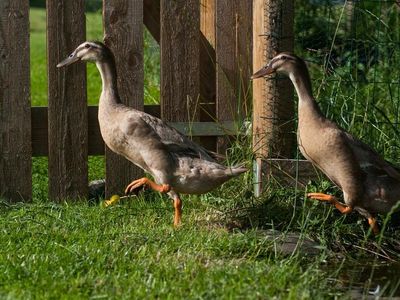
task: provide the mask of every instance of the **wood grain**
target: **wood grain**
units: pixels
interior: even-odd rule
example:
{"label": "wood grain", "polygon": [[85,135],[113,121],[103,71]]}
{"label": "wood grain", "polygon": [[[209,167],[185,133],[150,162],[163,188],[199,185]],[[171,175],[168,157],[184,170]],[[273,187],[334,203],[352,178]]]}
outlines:
{"label": "wood grain", "polygon": [[67,0],[47,0],[47,47],[48,69],[48,99],[49,145],[49,199],[61,201],[68,199],[86,198],[88,190],[88,173],[87,158],[88,148],[86,82],[86,69],[84,63],[77,63],[60,69],[55,66],[64,59],[80,44],[85,40],[85,25],[84,0],[71,1]]}
{"label": "wood grain", "polygon": [[[241,121],[245,115],[250,99],[250,92],[249,85],[251,73],[250,65],[252,60],[251,49],[252,20],[251,17],[252,5],[251,1],[231,0],[216,0],[216,44],[217,86],[216,108],[217,120],[220,122],[227,121]],[[228,139],[222,138],[218,138],[218,152],[225,152],[228,144]]]}
{"label": "wood grain", "polygon": [[200,102],[199,93],[200,82],[199,71],[199,23],[200,9],[199,0],[161,0],[161,38],[160,42],[161,50],[161,115],[164,120],[169,121],[195,121],[199,120],[199,106]]}
{"label": "wood grain", "polygon": [[12,201],[27,201],[31,199],[32,195],[31,163],[30,90],[29,27],[29,0],[0,0],[0,7],[0,197],[4,197]]}
{"label": "wood grain", "polygon": [[212,47],[215,48],[215,10],[216,0],[201,0],[200,3],[200,28],[202,33],[206,38]]}
{"label": "wood grain", "polygon": [[[289,79],[285,77],[271,76],[268,80],[259,79],[253,81],[253,126],[254,140],[253,138],[254,151],[259,157],[279,158],[277,157],[287,158],[292,156],[296,145],[295,141],[293,87]],[[294,36],[293,35],[293,27],[294,5],[293,0],[286,1],[274,0],[254,0],[253,33],[254,46],[253,55],[253,71],[255,72],[270,61],[274,56],[283,51],[293,51]]]}
{"label": "wood grain", "polygon": [[[143,92],[144,85],[143,60],[143,0],[105,0],[103,3],[103,17],[105,36],[104,40],[107,46],[109,46],[115,55],[118,77],[118,87],[120,96],[123,103],[136,109],[143,110],[144,97]],[[106,197],[116,194],[121,194],[125,188],[131,181],[143,176],[143,171],[121,156],[114,154],[108,147],[106,150]]]}
{"label": "wood grain", "polygon": [[[266,183],[262,175],[263,163],[263,159],[268,158],[288,158],[292,157],[296,143],[294,115],[293,86],[288,78],[270,76],[268,79],[261,79],[253,80],[253,151],[256,157],[255,166],[255,194],[259,195]],[[255,72],[265,65],[277,54],[283,51],[293,51],[294,38],[293,34],[294,0],[283,1],[277,0],[253,0],[253,72]]]}

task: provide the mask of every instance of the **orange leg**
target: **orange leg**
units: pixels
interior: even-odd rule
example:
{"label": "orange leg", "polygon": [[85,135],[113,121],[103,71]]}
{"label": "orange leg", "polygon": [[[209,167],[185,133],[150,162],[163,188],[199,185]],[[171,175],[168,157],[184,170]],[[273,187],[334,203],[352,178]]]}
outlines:
{"label": "orange leg", "polygon": [[182,210],[182,202],[180,198],[178,197],[174,199],[174,206],[175,210],[174,215],[174,227],[178,227],[179,226],[181,222]]}
{"label": "orange leg", "polygon": [[345,206],[337,201],[337,200],[334,196],[325,194],[323,193],[308,193],[307,196],[308,197],[312,199],[314,199],[322,201],[326,201],[331,204],[335,206],[342,214],[347,214],[351,212],[352,212],[353,208],[349,206]]}
{"label": "orange leg", "polygon": [[[170,185],[166,184],[159,185],[149,179],[145,177],[141,178],[133,181],[126,187],[125,192],[127,194],[141,186],[145,185],[156,191],[160,192],[161,193],[167,193],[171,191],[171,189]],[[182,202],[180,198],[176,197],[174,200],[174,210],[175,208],[174,217],[174,227],[178,227],[179,226],[181,222],[182,210]]]}
{"label": "orange leg", "polygon": [[[329,203],[333,204],[341,213],[346,214],[350,213],[353,209],[352,207],[342,205],[342,204],[338,202],[336,198],[333,196],[321,193],[309,193],[308,192],[307,197],[314,199],[322,201],[326,201]],[[372,230],[375,235],[379,234],[379,230],[378,226],[376,222],[376,218],[372,217],[370,217],[369,219],[368,217],[368,222]]]}
{"label": "orange leg", "polygon": [[171,189],[170,185],[166,184],[159,185],[149,179],[145,177],[138,179],[133,181],[126,187],[125,192],[127,194],[131,192],[137,188],[142,186],[145,185],[156,191],[163,193],[168,193]]}
{"label": "orange leg", "polygon": [[379,230],[378,226],[376,222],[376,218],[372,217],[370,217],[369,219],[368,217],[368,222],[371,228],[373,233],[375,234],[373,235],[377,235],[379,234]]}

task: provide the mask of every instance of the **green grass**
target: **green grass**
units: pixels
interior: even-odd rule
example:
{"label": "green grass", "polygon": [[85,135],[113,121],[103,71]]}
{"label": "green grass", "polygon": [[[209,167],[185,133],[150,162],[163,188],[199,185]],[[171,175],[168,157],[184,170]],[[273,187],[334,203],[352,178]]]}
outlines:
{"label": "green grass", "polygon": [[[102,209],[95,203],[84,202],[55,204],[47,200],[47,158],[33,158],[33,203],[13,205],[0,201],[0,298],[9,299],[154,299],[316,299],[349,298],[349,290],[356,290],[365,295],[379,283],[384,295],[391,296],[398,288],[399,280],[387,270],[398,270],[398,265],[391,264],[383,275],[378,275],[375,266],[389,260],[385,256],[398,261],[400,251],[398,229],[390,221],[386,231],[378,238],[371,237],[366,221],[356,213],[344,217],[330,206],[305,199],[304,192],[272,183],[260,198],[253,197],[251,173],[246,174],[203,196],[184,196],[183,226],[177,230],[172,229],[173,208],[168,198],[149,191],[107,209]],[[359,83],[350,87],[345,80],[354,76],[343,66],[337,68],[332,76],[317,68],[310,66],[315,90],[320,92],[321,105],[324,111],[346,128],[365,138],[393,158],[397,152],[392,148],[396,141],[394,131],[378,132],[380,116],[375,112],[367,115],[363,100],[374,95],[378,88],[381,94],[387,92],[383,86]],[[46,76],[45,13],[42,9],[31,9],[31,77],[32,105],[47,105]],[[265,238],[265,230],[272,229],[287,232],[297,232],[320,243],[320,254],[308,257],[300,251],[286,257],[277,253],[275,242]],[[159,51],[146,31],[145,36],[145,103],[159,102]],[[88,102],[96,105],[100,90],[100,78],[95,66],[88,64]],[[252,160],[250,142],[239,140],[230,150],[231,163]],[[87,39],[102,40],[101,13],[87,13]],[[89,164],[89,180],[104,178],[104,158],[91,156]],[[326,191],[340,197],[340,192],[327,181],[319,181],[308,184],[307,191]],[[389,111],[396,111],[394,98],[399,96],[397,88],[389,102],[382,100],[374,102],[390,117]],[[368,80],[377,73],[377,77],[386,75],[383,71],[387,66],[373,66],[365,75]],[[350,270],[366,277],[348,276]],[[377,78],[382,82],[388,78]],[[316,10],[304,10],[312,13]]]}
{"label": "green grass", "polygon": [[265,241],[258,239],[254,231],[242,232],[229,232],[222,227],[207,227],[208,221],[201,219],[213,212],[200,201],[186,202],[185,224],[179,231],[171,228],[172,209],[168,202],[149,202],[139,199],[131,203],[105,210],[83,204],[75,205],[58,205],[45,203],[30,205],[2,206],[0,220],[3,229],[0,238],[2,249],[0,256],[0,295],[14,299],[29,299],[38,297],[42,299],[117,299],[152,298],[173,299],[204,298],[208,299],[223,298],[269,298],[275,295],[288,299],[310,298],[321,293],[327,293],[326,280],[321,282],[322,274],[316,267],[317,262],[311,263],[289,258],[278,259],[268,251]]}

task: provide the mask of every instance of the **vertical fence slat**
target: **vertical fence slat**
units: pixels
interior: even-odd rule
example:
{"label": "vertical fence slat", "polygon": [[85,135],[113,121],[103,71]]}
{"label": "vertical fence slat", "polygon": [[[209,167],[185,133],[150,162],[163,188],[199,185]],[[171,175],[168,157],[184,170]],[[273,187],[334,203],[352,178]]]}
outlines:
{"label": "vertical fence slat", "polygon": [[[115,56],[117,66],[119,94],[123,103],[136,109],[143,110],[144,99],[143,90],[144,79],[143,70],[143,0],[105,0],[103,8],[105,37],[106,44],[112,49]],[[121,194],[126,186],[131,181],[143,175],[142,171],[124,158],[117,155],[107,148],[106,151],[106,195]]]}
{"label": "vertical fence slat", "polygon": [[88,149],[87,114],[86,87],[86,69],[84,63],[77,63],[61,69],[56,68],[57,63],[66,57],[81,43],[85,40],[85,25],[84,0],[47,0],[47,47],[48,69],[48,88],[49,146],[49,198],[53,200],[72,199],[80,197],[87,197],[88,179],[87,153]]}
{"label": "vertical fence slat", "polygon": [[[215,55],[215,0],[200,0],[200,28],[201,32],[200,37],[200,92],[202,103],[215,103],[216,93]],[[212,136],[199,138],[201,145],[212,151],[216,151],[216,144],[217,138]],[[215,105],[211,107],[207,106],[213,109],[203,110],[200,113],[200,121],[215,121],[216,119]],[[212,71],[205,73],[206,67],[208,65],[213,66]]]}
{"label": "vertical fence slat", "polygon": [[201,0],[200,3],[200,27],[201,31],[203,34],[207,39],[211,46],[215,48],[215,4],[216,0]]}
{"label": "vertical fence slat", "polygon": [[[234,120],[243,116],[248,103],[249,93],[249,81],[251,73],[250,67],[252,59],[251,47],[252,21],[251,15],[252,7],[251,1],[233,0],[216,0],[216,57],[217,91],[216,104],[217,120],[220,122]],[[218,152],[224,152],[227,145],[227,138],[218,138]]]}
{"label": "vertical fence slat", "polygon": [[[201,0],[200,8],[200,17],[205,34],[200,33],[200,51],[200,88],[199,86],[200,100],[203,103],[215,103],[216,86],[215,79],[215,51],[212,45],[215,45],[215,14],[214,9],[215,0]],[[160,43],[160,0],[144,0],[144,23],[155,39]],[[215,106],[211,106],[207,105],[208,110],[200,110],[200,121],[213,121],[216,119],[215,114]],[[199,137],[201,144],[207,148],[215,151],[216,145],[216,138],[208,136],[209,137]],[[207,23],[207,29],[205,27]]]}
{"label": "vertical fence slat", "polygon": [[199,44],[200,22],[200,7],[199,0],[161,0],[161,104],[161,114],[164,120],[171,121],[194,121],[199,119],[199,95],[200,89],[199,78]]}
{"label": "vertical fence slat", "polygon": [[[293,120],[294,116],[293,89],[289,79],[287,78],[276,77],[276,80],[253,80],[253,150],[257,157],[255,169],[256,173],[256,195],[262,190],[262,159],[267,157],[271,158],[288,157],[292,155],[295,144],[294,124]],[[259,69],[278,53],[284,51],[292,51],[294,40],[293,33],[294,1],[268,0],[253,0],[253,41],[254,45],[253,56],[254,59],[253,68],[255,72]]]}
{"label": "vertical fence slat", "polygon": [[0,195],[14,201],[29,200],[32,195],[31,162],[31,156],[32,152],[31,145],[30,90],[29,74],[30,70],[29,49],[29,0],[0,0],[0,7]]}

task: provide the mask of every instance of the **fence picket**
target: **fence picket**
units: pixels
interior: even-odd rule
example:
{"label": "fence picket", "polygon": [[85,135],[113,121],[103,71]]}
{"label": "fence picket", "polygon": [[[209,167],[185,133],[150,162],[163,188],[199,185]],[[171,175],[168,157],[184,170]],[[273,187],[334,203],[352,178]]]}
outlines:
{"label": "fence picket", "polygon": [[200,100],[199,96],[200,88],[199,74],[200,62],[199,58],[200,8],[199,0],[181,0],[177,1],[161,0],[161,38],[160,42],[161,52],[161,115],[165,121],[198,121],[200,108],[199,109]]}
{"label": "fence picket", "polygon": [[[143,67],[143,0],[105,0],[103,6],[105,41],[108,46],[112,49],[115,56],[117,67],[119,95],[120,93],[122,103],[143,111],[144,98],[143,89],[144,80]],[[120,194],[128,183],[137,178],[143,176],[143,171],[124,158],[117,155],[107,148],[106,151],[106,197],[115,194]]]}
{"label": "fence picket", "polygon": [[59,69],[55,66],[68,55],[81,43],[85,40],[85,23],[84,0],[47,0],[47,46],[48,68],[48,96],[49,148],[49,198],[53,200],[76,199],[80,197],[87,197],[88,181],[88,166],[87,162],[88,144],[87,115],[86,86],[86,69],[84,64],[74,64],[66,68]]}
{"label": "fence picket", "polygon": [[32,196],[31,159],[31,144],[30,89],[29,28],[29,0],[0,0],[0,7],[0,196],[4,197],[13,201],[29,200]]}
{"label": "fence picket", "polygon": [[[216,0],[216,61],[217,87],[216,110],[218,122],[237,120],[237,118],[243,116],[243,112],[250,97],[249,92],[249,86],[251,71],[250,67],[252,59],[251,46],[252,23],[249,17],[251,15],[252,7],[251,1],[233,0]],[[218,139],[218,151],[224,153],[229,139],[223,137]]]}

